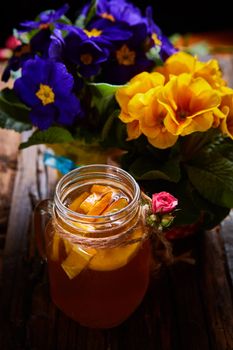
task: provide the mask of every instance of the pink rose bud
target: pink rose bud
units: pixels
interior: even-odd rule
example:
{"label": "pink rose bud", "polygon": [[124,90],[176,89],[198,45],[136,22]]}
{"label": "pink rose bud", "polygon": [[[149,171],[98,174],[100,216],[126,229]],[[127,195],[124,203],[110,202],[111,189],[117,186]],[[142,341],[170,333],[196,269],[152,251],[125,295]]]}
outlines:
{"label": "pink rose bud", "polygon": [[8,37],[6,41],[6,45],[5,43],[6,48],[13,50],[18,46],[21,45],[21,41],[14,36],[12,35]]}
{"label": "pink rose bud", "polygon": [[152,195],[152,209],[153,213],[162,213],[162,214],[171,212],[177,206],[178,202],[178,200],[168,192],[159,192],[161,193],[156,193]]}

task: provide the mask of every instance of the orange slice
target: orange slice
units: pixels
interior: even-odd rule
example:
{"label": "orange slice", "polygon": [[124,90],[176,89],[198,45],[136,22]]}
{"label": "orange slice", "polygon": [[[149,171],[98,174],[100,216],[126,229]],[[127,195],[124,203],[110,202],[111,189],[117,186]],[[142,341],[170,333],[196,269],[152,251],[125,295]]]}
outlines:
{"label": "orange slice", "polygon": [[114,213],[122,209],[128,205],[128,202],[126,198],[119,198],[119,199],[115,201],[111,204],[108,207],[103,213],[104,214]]}
{"label": "orange slice", "polygon": [[101,194],[93,193],[92,194],[88,194],[90,195],[80,204],[80,208],[82,209],[85,214],[87,214],[96,203],[101,197]]}
{"label": "orange slice", "polygon": [[111,204],[113,196],[113,192],[107,192],[102,198],[93,205],[87,213],[87,215],[93,215],[97,216],[102,214],[105,209]]}
{"label": "orange slice", "polygon": [[75,199],[69,206],[69,210],[70,209],[73,211],[78,211],[79,213],[80,209],[80,205],[89,195],[89,193],[87,192],[83,192],[80,196]]}
{"label": "orange slice", "polygon": [[[102,249],[98,249],[96,253],[90,261],[88,268],[93,270],[104,271],[109,271],[117,269],[122,267],[128,263],[138,251],[142,241],[138,241],[138,242],[120,247]],[[141,227],[135,230],[130,239],[134,239],[141,238],[143,232]]]}
{"label": "orange slice", "polygon": [[69,278],[72,279],[78,275],[85,267],[87,267],[90,261],[96,253],[95,249],[91,249],[85,250],[77,245],[73,245],[72,249],[67,257],[62,263],[61,265],[63,269]]}
{"label": "orange slice", "polygon": [[91,193],[99,193],[104,194],[108,192],[113,190],[110,186],[100,185],[92,185],[91,190],[90,188]]}

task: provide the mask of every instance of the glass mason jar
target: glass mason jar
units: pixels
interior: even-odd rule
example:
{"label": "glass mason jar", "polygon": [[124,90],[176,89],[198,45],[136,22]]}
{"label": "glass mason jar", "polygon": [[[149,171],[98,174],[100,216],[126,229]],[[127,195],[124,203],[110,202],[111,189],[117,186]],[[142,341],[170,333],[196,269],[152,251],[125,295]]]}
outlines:
{"label": "glass mason jar", "polygon": [[[39,250],[46,259],[48,264],[50,290],[51,298],[58,308],[71,318],[82,325],[94,328],[110,328],[118,325],[128,318],[141,302],[146,292],[149,282],[151,263],[151,249],[147,228],[144,223],[143,207],[141,201],[141,195],[139,187],[135,180],[126,171],[114,166],[96,164],[80,167],[63,176],[57,184],[53,204],[47,200],[40,203],[35,210],[35,231]],[[88,215],[72,210],[72,204],[83,193],[88,193],[93,185],[106,186],[124,195],[127,200],[127,205],[121,209],[101,215]]]}

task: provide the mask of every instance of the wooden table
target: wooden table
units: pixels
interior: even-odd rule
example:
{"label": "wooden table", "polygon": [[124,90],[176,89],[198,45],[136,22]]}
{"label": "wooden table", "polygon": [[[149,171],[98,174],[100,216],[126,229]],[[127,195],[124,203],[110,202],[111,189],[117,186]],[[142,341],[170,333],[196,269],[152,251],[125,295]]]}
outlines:
{"label": "wooden table", "polygon": [[[16,133],[0,130],[0,273],[1,281],[0,310],[0,350],[44,350],[48,349],[107,350],[152,350],[233,350],[233,216],[227,217],[221,225],[211,231],[201,233],[177,245],[191,247],[197,264],[178,263],[168,268],[152,278],[149,289],[141,305],[131,317],[119,327],[106,331],[88,329],[80,326],[66,317],[52,304],[49,296],[46,266],[41,261],[36,250],[32,226],[32,214],[35,204],[39,199],[51,196],[56,180],[56,173],[50,168],[46,168],[43,163],[43,147],[32,147],[19,153],[17,149],[20,139]],[[233,87],[233,58],[229,55],[218,57],[229,84]]]}

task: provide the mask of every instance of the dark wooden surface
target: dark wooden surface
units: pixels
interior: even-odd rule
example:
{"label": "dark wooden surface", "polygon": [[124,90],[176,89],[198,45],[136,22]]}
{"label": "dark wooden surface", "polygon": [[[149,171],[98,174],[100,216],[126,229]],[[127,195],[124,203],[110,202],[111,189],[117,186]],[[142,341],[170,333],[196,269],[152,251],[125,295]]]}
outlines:
{"label": "dark wooden surface", "polygon": [[[0,130],[0,285],[1,289],[0,300],[0,350],[45,350],[49,349],[106,350],[218,350],[233,350],[233,215],[228,216],[221,225],[213,230],[201,233],[178,244],[191,248],[196,261],[195,265],[179,263],[163,270],[151,279],[150,287],[141,305],[129,319],[120,326],[110,330],[92,330],[80,326],[63,315],[50,301],[46,267],[39,257],[35,245],[32,226],[32,214],[35,203],[40,199],[51,196],[56,180],[56,173],[43,165],[43,147],[32,147],[18,153],[19,136],[15,133]],[[231,55],[218,56],[226,78],[233,87],[233,60]]]}

